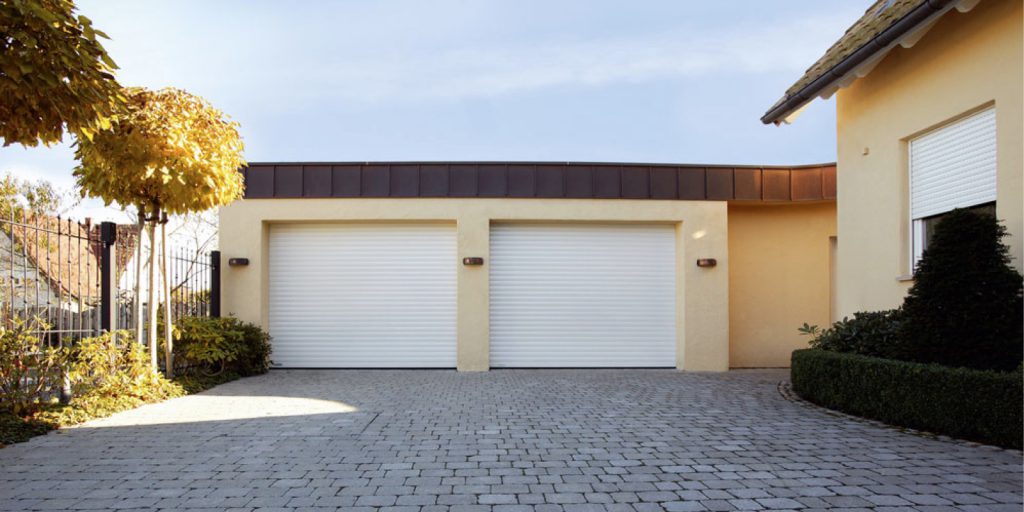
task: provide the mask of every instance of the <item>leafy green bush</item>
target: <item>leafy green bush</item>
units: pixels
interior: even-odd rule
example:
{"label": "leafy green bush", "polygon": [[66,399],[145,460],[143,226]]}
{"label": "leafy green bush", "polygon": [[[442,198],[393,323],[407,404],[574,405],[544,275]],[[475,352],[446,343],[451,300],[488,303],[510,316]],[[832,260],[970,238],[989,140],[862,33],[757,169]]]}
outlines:
{"label": "leafy green bush", "polygon": [[1021,372],[994,372],[893,360],[814,349],[804,349],[793,352],[791,364],[791,379],[794,391],[800,396],[819,405],[897,425],[1014,448],[1021,448],[1024,425],[1024,388]]}
{"label": "leafy green bush", "polygon": [[242,322],[232,319],[242,335],[242,341],[244,348],[236,362],[235,369],[241,376],[251,376],[265,373],[271,368],[271,361],[270,357],[272,349],[270,335],[256,324]]}
{"label": "leafy green bush", "polygon": [[833,324],[830,328],[820,332],[808,332],[814,337],[810,343],[811,347],[830,351],[880,357],[891,357],[899,351],[899,338],[902,315],[900,309],[875,312],[855,312],[853,318],[846,318]]}
{"label": "leafy green bush", "polygon": [[901,327],[902,349],[901,358],[944,365],[1009,371],[1019,367],[1024,355],[1024,306],[1021,274],[1011,268],[1008,247],[1001,242],[1007,231],[993,216],[964,210],[954,210],[939,222],[915,272],[915,281],[906,298],[903,306],[905,321]]}
{"label": "leafy green bush", "polygon": [[68,359],[68,351],[62,348],[50,347],[40,340],[37,333],[46,328],[44,323],[36,319],[23,320],[15,319],[8,325],[0,327],[0,410],[21,414],[35,410],[49,396],[55,396],[63,385],[64,370]]}
{"label": "leafy green bush", "polygon": [[91,338],[82,339],[73,347],[68,372],[75,398],[80,402],[89,396],[107,396],[134,397],[146,402],[160,400],[181,395],[181,391],[150,366],[149,356],[142,345],[133,341],[131,333],[127,331],[118,331]]}
{"label": "leafy green bush", "polygon": [[234,372],[242,376],[261,374],[269,370],[271,345],[269,335],[256,325],[242,322],[234,318],[187,317],[180,320],[175,326],[175,336],[174,349],[176,370],[180,373],[189,373],[207,375],[218,375],[225,371]]}
{"label": "leafy green bush", "polygon": [[[192,361],[222,369],[217,375],[185,374],[171,381],[150,366],[145,348],[132,340],[132,334],[124,331],[81,340],[72,348],[52,351],[52,357],[35,355],[49,353],[32,334],[34,328],[28,325],[0,331],[0,378],[5,379],[0,402],[9,412],[0,412],[0,446],[23,441],[53,429],[107,416],[145,404],[202,391],[243,376],[267,372],[269,368],[270,338],[261,328],[232,319],[207,319],[184,319],[178,332],[180,343],[175,350],[177,357],[193,357]],[[67,405],[45,400],[47,387],[62,384],[65,375],[70,382],[74,396]],[[37,387],[34,379],[41,356],[44,366],[41,374],[49,377]],[[20,407],[8,406],[12,396],[18,397]],[[8,395],[6,389],[14,389],[18,394]]]}

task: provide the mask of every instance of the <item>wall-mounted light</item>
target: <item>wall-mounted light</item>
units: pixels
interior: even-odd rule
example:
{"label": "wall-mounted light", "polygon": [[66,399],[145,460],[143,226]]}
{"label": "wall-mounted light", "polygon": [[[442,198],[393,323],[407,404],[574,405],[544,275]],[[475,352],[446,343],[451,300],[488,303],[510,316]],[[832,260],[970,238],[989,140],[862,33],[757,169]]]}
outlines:
{"label": "wall-mounted light", "polygon": [[714,267],[717,265],[717,260],[714,258],[702,258],[697,260],[697,267],[707,268]]}
{"label": "wall-mounted light", "polygon": [[235,267],[240,266],[249,266],[249,258],[230,258],[228,261],[229,266]]}
{"label": "wall-mounted light", "polygon": [[468,266],[479,266],[484,264],[484,259],[481,257],[466,257],[462,259],[463,265]]}

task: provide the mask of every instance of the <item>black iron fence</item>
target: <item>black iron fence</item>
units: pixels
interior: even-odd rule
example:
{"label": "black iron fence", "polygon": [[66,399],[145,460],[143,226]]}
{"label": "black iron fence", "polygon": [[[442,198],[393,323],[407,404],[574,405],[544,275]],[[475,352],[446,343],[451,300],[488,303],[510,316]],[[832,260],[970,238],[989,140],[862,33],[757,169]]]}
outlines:
{"label": "black iron fence", "polygon": [[171,288],[172,310],[172,318],[178,318],[192,316],[220,316],[213,314],[213,307],[212,294],[215,289],[212,285],[214,276],[219,274],[219,251],[211,251],[207,253],[184,249],[171,249],[169,256],[169,264],[168,275]]}
{"label": "black iron fence", "polygon": [[[46,324],[44,336],[55,345],[98,334],[113,329],[132,329],[140,313],[145,315],[146,280],[139,272],[139,258],[145,258],[147,251],[138,251],[143,238],[137,225],[121,225],[108,222],[93,224],[88,218],[83,222],[6,207],[0,218],[0,325],[8,326],[20,319],[39,318]],[[195,316],[219,316],[219,251],[195,251],[170,247],[167,272],[171,287],[172,317]]]}
{"label": "black iron fence", "polygon": [[80,223],[60,218],[37,215],[20,209],[7,208],[0,220],[0,315],[5,325],[17,318],[41,318],[47,326],[48,338],[60,345],[64,339],[92,335],[100,329],[100,316],[97,312],[100,296],[101,273],[98,259],[94,258],[97,242],[90,222]]}

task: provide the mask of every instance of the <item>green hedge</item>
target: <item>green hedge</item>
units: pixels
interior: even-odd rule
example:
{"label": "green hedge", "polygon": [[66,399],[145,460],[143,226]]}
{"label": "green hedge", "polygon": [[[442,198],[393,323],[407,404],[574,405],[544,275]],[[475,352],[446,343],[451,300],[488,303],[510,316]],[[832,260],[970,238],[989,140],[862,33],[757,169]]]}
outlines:
{"label": "green hedge", "polygon": [[814,349],[804,349],[793,352],[791,366],[791,379],[794,391],[808,401],[830,408],[896,425],[1013,448],[1021,448],[1024,435],[1024,392],[1021,372],[993,372],[901,361]]}

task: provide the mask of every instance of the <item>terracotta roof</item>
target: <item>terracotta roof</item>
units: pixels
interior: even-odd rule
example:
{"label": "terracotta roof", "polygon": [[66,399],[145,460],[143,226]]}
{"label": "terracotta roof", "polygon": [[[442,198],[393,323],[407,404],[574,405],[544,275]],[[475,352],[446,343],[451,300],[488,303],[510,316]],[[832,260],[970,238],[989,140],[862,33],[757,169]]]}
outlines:
{"label": "terracotta roof", "polygon": [[777,122],[813,98],[830,84],[893,42],[900,36],[917,26],[919,22],[945,8],[955,0],[876,0],[854,24],[804,73],[766,113],[761,121],[765,123]]}
{"label": "terracotta roof", "polygon": [[[15,242],[22,247],[30,261],[49,282],[55,292],[66,294],[71,298],[90,302],[99,299],[98,275],[101,250],[99,224],[81,223],[55,217],[28,215],[9,228]],[[117,225],[117,270],[119,275],[124,273],[137,241],[137,225]]]}

